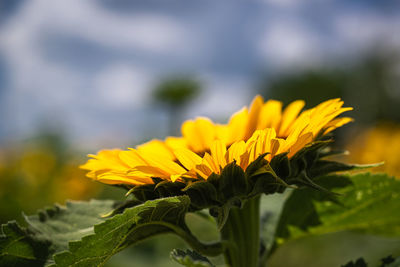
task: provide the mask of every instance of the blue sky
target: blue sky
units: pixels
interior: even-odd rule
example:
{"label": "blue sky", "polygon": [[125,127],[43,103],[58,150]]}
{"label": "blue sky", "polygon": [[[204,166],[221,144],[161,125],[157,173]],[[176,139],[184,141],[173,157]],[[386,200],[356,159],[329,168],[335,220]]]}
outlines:
{"label": "blue sky", "polygon": [[161,78],[169,75],[184,74],[194,75],[204,84],[204,92],[188,109],[184,117],[209,116],[217,120],[224,120],[234,111],[249,103],[255,92],[254,85],[262,72],[273,76],[282,72],[305,68],[317,68],[332,62],[339,64],[358,57],[376,45],[390,49],[400,49],[400,1],[267,0],[253,1],[183,1],[71,0],[65,1],[47,0],[3,1],[0,5],[0,135],[3,142],[13,139],[22,139],[30,136],[42,125],[59,128],[75,143],[84,144],[91,149],[107,146],[126,146],[131,142],[165,135],[167,130],[167,117],[163,109],[155,106],[151,99],[152,88]]}

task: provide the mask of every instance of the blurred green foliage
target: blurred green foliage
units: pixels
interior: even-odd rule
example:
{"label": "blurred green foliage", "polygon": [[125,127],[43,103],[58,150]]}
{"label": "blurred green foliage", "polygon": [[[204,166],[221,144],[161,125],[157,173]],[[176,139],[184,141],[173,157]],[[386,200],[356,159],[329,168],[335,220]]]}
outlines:
{"label": "blurred green foliage", "polygon": [[160,82],[155,89],[154,94],[154,98],[161,103],[165,104],[171,107],[180,107],[185,105],[192,100],[199,94],[200,90],[200,86],[199,82],[193,79],[187,78],[170,78]]}
{"label": "blurred green foliage", "polygon": [[354,107],[354,111],[352,115],[358,122],[365,123],[373,123],[378,120],[383,120],[400,121],[400,90],[399,86],[400,76],[398,72],[397,67],[399,60],[399,55],[386,52],[375,52],[370,54],[365,58],[350,64],[345,64],[338,66],[332,63],[329,67],[314,69],[309,69],[292,73],[284,73],[273,79],[265,78],[261,85],[260,93],[266,97],[280,100],[285,103],[289,103],[294,100],[299,99],[305,100],[308,108],[312,107],[327,99],[340,97],[345,101],[345,105]]}
{"label": "blurred green foliage", "polygon": [[161,81],[156,87],[153,93],[153,97],[156,102],[160,104],[167,109],[169,118],[169,122],[168,124],[169,128],[168,130],[170,135],[175,135],[179,134],[179,127],[185,107],[200,94],[201,90],[201,86],[199,82],[195,79],[189,77],[181,76],[183,77],[168,78]]}

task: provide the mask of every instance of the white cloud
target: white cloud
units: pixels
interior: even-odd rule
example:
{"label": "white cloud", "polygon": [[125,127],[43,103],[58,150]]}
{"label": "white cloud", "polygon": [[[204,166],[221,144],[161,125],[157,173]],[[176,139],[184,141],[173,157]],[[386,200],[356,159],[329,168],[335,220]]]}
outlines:
{"label": "white cloud", "polygon": [[[104,46],[109,48],[113,51],[121,49],[125,52],[139,51],[152,54],[157,53],[167,54],[176,50],[181,46],[182,52],[187,44],[184,31],[180,24],[173,19],[164,15],[145,13],[128,17],[117,14],[103,8],[95,1],[91,0],[86,1],[74,0],[63,1],[41,0],[31,0],[23,3],[17,13],[9,18],[1,25],[0,44],[0,52],[7,65],[8,85],[11,90],[7,91],[7,98],[12,102],[11,106],[12,122],[8,125],[15,128],[9,132],[28,132],[34,130],[35,122],[40,121],[49,114],[53,114],[52,118],[59,116],[59,120],[68,125],[84,107],[85,103],[95,109],[93,103],[105,103],[106,107],[125,108],[130,104],[138,106],[147,99],[147,91],[150,81],[150,74],[127,63],[107,63],[101,67],[99,72],[93,74],[93,70],[76,68],[61,60],[55,60],[46,56],[43,52],[44,46],[42,38],[49,34],[51,38],[56,38],[50,34],[65,35],[71,38],[80,38],[93,43],[98,46]],[[64,53],[61,49],[57,48],[56,53]],[[92,121],[99,118],[87,118]]]}
{"label": "white cloud", "polygon": [[[76,0],[62,1],[40,0],[31,0],[24,4],[21,11],[11,21],[6,27],[5,37],[12,35],[24,38],[24,36],[37,37],[39,32],[44,30],[65,33],[69,33],[75,36],[92,41],[100,45],[103,45],[118,49],[127,49],[138,48],[146,51],[157,52],[167,52],[173,50],[177,46],[183,46],[184,38],[187,34],[181,24],[172,18],[161,14],[144,13],[128,16],[124,16],[120,14],[116,14],[101,7],[96,1],[90,0],[84,1]],[[14,41],[22,41],[18,39]]]}
{"label": "white cloud", "polygon": [[348,47],[352,47],[358,49],[367,49],[376,44],[383,45],[389,48],[393,48],[398,49],[400,45],[400,18],[397,16],[386,16],[382,14],[378,14],[369,12],[358,13],[352,12],[347,12],[342,14],[338,14],[333,22],[334,28],[339,39],[342,40],[344,45]]}
{"label": "white cloud", "polygon": [[143,107],[146,101],[148,100],[152,82],[151,78],[148,73],[141,69],[136,67],[136,68],[128,64],[120,63],[115,63],[117,64],[107,66],[94,77],[94,87],[105,104],[112,107]]}
{"label": "white cloud", "polygon": [[211,74],[204,74],[199,78],[204,84],[204,90],[198,100],[191,106],[191,110],[187,115],[188,118],[192,118],[200,116],[204,116],[212,118],[215,120],[224,120],[220,122],[226,122],[229,116],[244,106],[249,105],[254,92],[248,79],[235,76],[218,76]]}
{"label": "white cloud", "polygon": [[299,21],[290,20],[286,18],[275,19],[270,21],[264,33],[261,37],[258,46],[260,53],[268,64],[272,64],[279,67],[283,67],[297,64],[306,65],[312,62],[318,58],[320,52],[321,46],[318,34],[308,27]]}
{"label": "white cloud", "polygon": [[304,1],[298,0],[260,0],[263,2],[267,4],[275,6],[288,8],[289,7],[296,7],[302,4],[303,4]]}
{"label": "white cloud", "polygon": [[335,0],[259,0],[262,2],[271,6],[286,9],[295,9],[307,6],[311,6],[314,5],[321,3],[325,5],[332,3]]}

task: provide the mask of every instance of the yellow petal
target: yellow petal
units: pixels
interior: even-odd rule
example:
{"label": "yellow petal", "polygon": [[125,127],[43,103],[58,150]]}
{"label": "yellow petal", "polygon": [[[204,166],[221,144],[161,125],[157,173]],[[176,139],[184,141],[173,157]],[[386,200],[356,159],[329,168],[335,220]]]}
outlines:
{"label": "yellow petal", "polygon": [[250,163],[249,159],[249,155],[248,151],[244,151],[246,152],[240,156],[240,167],[244,170],[246,170],[248,166]]}
{"label": "yellow petal", "polygon": [[226,145],[220,140],[215,140],[212,144],[210,148],[211,152],[211,155],[216,165],[223,168],[224,167],[226,166],[226,161],[225,157],[226,151]]}
{"label": "yellow petal", "polygon": [[244,141],[240,141],[234,143],[229,147],[228,152],[226,155],[227,162],[230,163],[234,161],[235,160],[237,165],[240,165],[241,161],[241,157],[246,151],[246,145]]}
{"label": "yellow petal", "polygon": [[136,166],[139,165],[146,165],[148,164],[138,152],[136,149],[129,148],[131,149],[127,151],[121,151],[119,154],[120,159],[131,168]]}
{"label": "yellow petal", "polygon": [[262,97],[258,95],[253,99],[251,106],[250,107],[247,124],[246,129],[246,133],[244,137],[245,141],[246,140],[251,137],[255,130],[257,130],[258,122],[259,117],[262,106],[263,108],[264,101]]}
{"label": "yellow petal", "polygon": [[246,142],[246,146],[247,148],[251,146],[253,142],[257,142],[257,141],[263,133],[263,130],[256,130],[253,134]]}
{"label": "yellow petal", "polygon": [[[261,130],[257,130],[253,135],[247,142],[246,144],[247,150],[249,153],[249,161],[251,162],[256,159],[262,154],[267,153],[271,153],[271,145],[272,147],[271,141],[276,137],[276,133],[275,129],[271,128],[266,128],[268,129]],[[270,159],[269,155],[266,159]]]}
{"label": "yellow petal", "polygon": [[139,165],[141,166],[137,166],[130,171],[129,174],[133,175],[139,173],[141,173],[149,177],[156,177],[164,179],[171,179],[171,173],[167,171],[157,167],[153,166]]}
{"label": "yellow petal", "polygon": [[266,158],[269,162],[271,159],[272,141],[276,136],[276,132],[274,128],[265,129],[265,130],[263,146],[261,155],[262,154],[266,153],[270,153],[264,157]]}
{"label": "yellow petal", "polygon": [[144,152],[148,152],[153,153],[162,157],[169,158],[170,160],[174,160],[175,159],[174,155],[171,151],[165,144],[165,143],[159,140],[152,140],[148,142],[141,145],[137,146],[137,151],[138,149],[139,153]]}
{"label": "yellow petal", "polygon": [[124,172],[128,170],[129,166],[124,163],[118,156],[121,150],[117,149],[112,150],[103,150],[99,151],[97,155],[88,155],[93,158],[90,159],[84,164],[79,167],[83,169],[91,171],[86,176],[92,179],[97,179],[99,175],[108,172],[112,170]]}
{"label": "yellow petal", "polygon": [[133,173],[142,173],[146,174],[151,177],[158,177],[164,179],[170,180],[173,182],[174,182],[186,172],[176,173],[172,173],[157,167],[151,166],[137,166],[133,171]]}
{"label": "yellow petal", "polygon": [[248,119],[249,114],[248,113],[248,109],[244,107],[239,111],[232,115],[232,116],[229,121],[228,125],[229,133],[228,140],[228,144],[231,144],[236,141],[243,140],[245,136],[246,132],[246,127]]}
{"label": "yellow petal", "polygon": [[347,117],[343,117],[341,118],[337,118],[328,123],[325,127],[324,135],[336,129],[337,128],[342,126],[353,121],[354,121],[354,119]]}
{"label": "yellow petal", "polygon": [[221,173],[220,172],[220,168],[216,163],[216,162],[210,154],[206,153],[205,154],[203,157],[202,164],[200,165],[204,165],[206,166],[213,172],[217,174]]}
{"label": "yellow petal", "polygon": [[307,133],[302,135],[301,135],[296,142],[290,149],[290,151],[288,155],[289,158],[296,154],[297,152],[307,145],[307,144],[312,142],[313,138],[313,134],[311,133]]}
{"label": "yellow petal", "polygon": [[173,151],[176,157],[183,166],[188,170],[192,170],[197,165],[202,163],[202,158],[195,153],[188,149],[184,148],[180,148]]}
{"label": "yellow petal", "polygon": [[168,174],[173,175],[178,174],[182,174],[186,172],[186,170],[178,164],[173,161],[172,161],[167,158],[163,158],[151,153],[140,153],[141,157],[146,161],[148,166],[152,166],[159,169]]}
{"label": "yellow petal", "polygon": [[274,100],[268,100],[262,107],[260,113],[258,122],[257,129],[274,128],[277,129],[278,126],[281,120],[282,104],[282,102]]}
{"label": "yellow petal", "polygon": [[303,100],[297,100],[288,105],[285,109],[282,115],[281,125],[280,126],[278,136],[286,136],[288,135],[287,130],[288,128],[293,122],[296,118],[303,107],[304,107],[305,103]]}
{"label": "yellow petal", "polygon": [[349,107],[347,108],[341,108],[333,112],[327,116],[321,119],[318,124],[314,123],[315,124],[310,124],[310,129],[313,133],[315,137],[331,120],[332,120],[336,117],[344,112],[352,110],[354,108]]}
{"label": "yellow petal", "polygon": [[310,124],[310,118],[307,116],[302,116],[296,121],[296,125],[292,130],[292,131],[288,136],[286,139],[286,146],[291,146],[296,142],[300,135],[301,134],[302,134],[304,129]]}
{"label": "yellow petal", "polygon": [[285,145],[285,140],[280,138],[275,138],[271,140],[271,157],[273,157],[278,154],[285,152],[286,152]]}
{"label": "yellow petal", "polygon": [[247,146],[247,150],[249,157],[248,155],[248,160],[250,163],[254,161],[258,156],[257,149],[257,142],[252,142]]}
{"label": "yellow petal", "polygon": [[189,120],[185,122],[182,126],[182,134],[187,141],[189,147],[193,149],[196,152],[201,152],[209,149],[212,142],[215,138],[216,133],[215,132],[215,126],[209,119],[205,118],[198,118],[194,121]]}
{"label": "yellow petal", "polygon": [[207,179],[213,172],[210,168],[210,167],[204,164],[200,164],[196,166],[196,171],[202,178]]}
{"label": "yellow petal", "polygon": [[109,184],[130,184],[135,185],[148,184],[152,184],[153,182],[150,178],[146,177],[138,177],[136,178],[132,177],[128,177],[123,173],[118,172],[114,171],[110,171],[112,172],[107,172],[98,176],[98,181]]}
{"label": "yellow petal", "polygon": [[216,126],[215,124],[215,134],[216,132],[215,138],[221,140],[227,145],[231,144],[230,137],[230,131],[228,125],[217,124]]}
{"label": "yellow petal", "polygon": [[181,137],[167,137],[165,141],[166,146],[173,150],[175,149],[182,148],[187,148],[187,143],[185,139]]}

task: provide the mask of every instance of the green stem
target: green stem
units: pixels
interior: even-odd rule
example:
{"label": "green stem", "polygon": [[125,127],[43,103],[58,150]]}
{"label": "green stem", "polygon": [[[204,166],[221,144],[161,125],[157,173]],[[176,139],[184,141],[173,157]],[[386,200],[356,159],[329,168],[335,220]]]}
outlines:
{"label": "green stem", "polygon": [[227,265],[231,267],[258,267],[260,244],[260,213],[259,209],[260,205],[260,195],[246,201],[241,209],[235,207],[230,210],[229,216],[224,226],[221,231],[221,237],[222,241],[225,241],[231,245],[225,248],[224,254]]}

